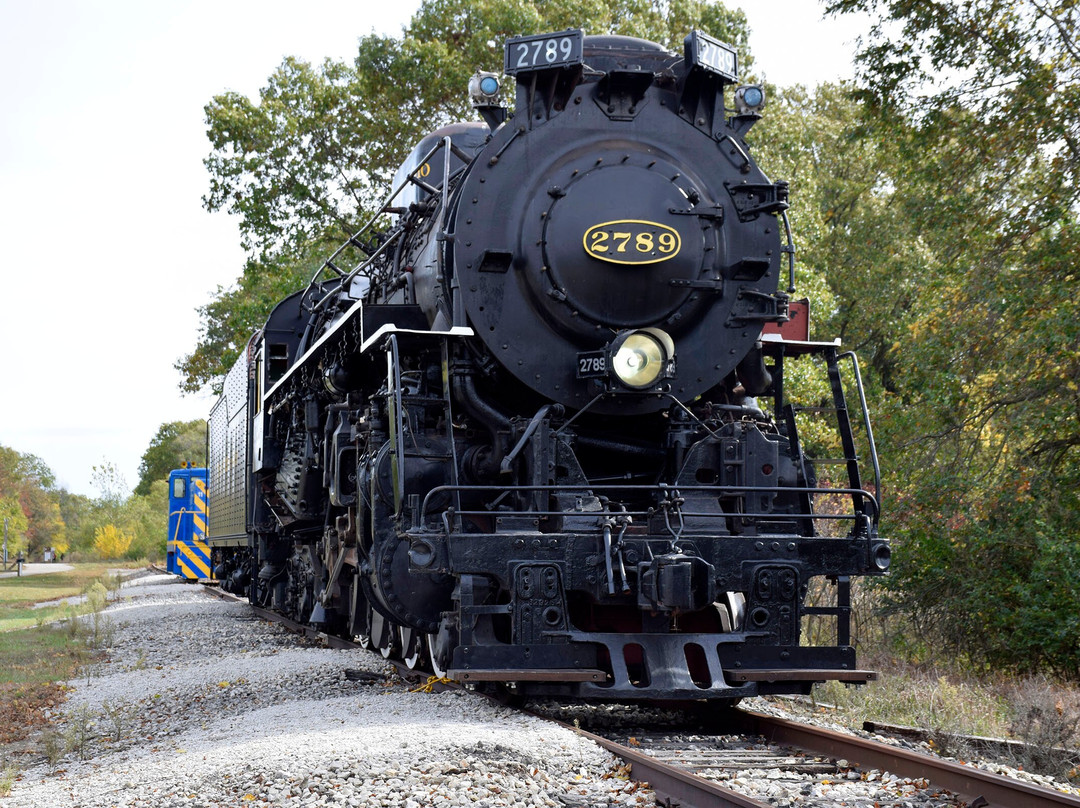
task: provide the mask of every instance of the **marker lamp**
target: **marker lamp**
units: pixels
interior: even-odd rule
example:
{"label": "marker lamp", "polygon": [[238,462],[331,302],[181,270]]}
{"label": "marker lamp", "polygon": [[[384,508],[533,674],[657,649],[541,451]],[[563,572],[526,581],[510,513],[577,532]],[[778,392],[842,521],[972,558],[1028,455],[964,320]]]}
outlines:
{"label": "marker lamp", "polygon": [[469,80],[469,91],[470,99],[474,107],[494,106],[498,104],[501,85],[498,74],[478,70]]}
{"label": "marker lamp", "polygon": [[766,99],[763,87],[760,85],[744,85],[737,88],[734,95],[734,100],[737,112],[740,114],[759,114],[766,104]]}

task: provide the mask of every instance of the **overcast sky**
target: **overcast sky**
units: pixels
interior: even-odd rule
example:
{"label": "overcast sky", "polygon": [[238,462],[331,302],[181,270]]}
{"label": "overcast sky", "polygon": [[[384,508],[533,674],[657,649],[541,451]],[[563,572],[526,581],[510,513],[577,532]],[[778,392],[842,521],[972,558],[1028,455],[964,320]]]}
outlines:
{"label": "overcast sky", "polygon": [[[206,418],[211,402],[207,396],[182,396],[174,362],[193,348],[198,337],[197,307],[209,301],[218,286],[230,286],[242,270],[243,258],[233,217],[205,212],[200,202],[209,182],[202,160],[208,152],[202,109],[214,94],[231,89],[253,97],[286,54],[318,63],[325,58],[352,59],[358,37],[373,32],[397,36],[420,0],[378,3],[367,0],[248,1],[0,0],[0,221],[0,444],[41,457],[55,473],[58,484],[76,493],[98,496],[91,482],[92,466],[112,462],[133,488],[141,456],[162,422]],[[741,2],[752,27],[751,47],[761,74],[781,86],[851,77],[854,39],[867,25],[859,20],[823,21],[816,0]]]}

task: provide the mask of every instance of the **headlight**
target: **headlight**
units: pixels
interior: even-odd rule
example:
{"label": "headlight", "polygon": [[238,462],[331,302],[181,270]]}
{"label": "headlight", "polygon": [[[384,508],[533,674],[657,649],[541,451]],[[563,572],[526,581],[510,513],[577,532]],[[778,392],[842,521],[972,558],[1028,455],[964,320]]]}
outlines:
{"label": "headlight", "polygon": [[674,346],[670,336],[656,328],[625,332],[610,345],[611,371],[622,384],[633,389],[643,389],[653,386],[661,380],[670,376],[674,354]]}

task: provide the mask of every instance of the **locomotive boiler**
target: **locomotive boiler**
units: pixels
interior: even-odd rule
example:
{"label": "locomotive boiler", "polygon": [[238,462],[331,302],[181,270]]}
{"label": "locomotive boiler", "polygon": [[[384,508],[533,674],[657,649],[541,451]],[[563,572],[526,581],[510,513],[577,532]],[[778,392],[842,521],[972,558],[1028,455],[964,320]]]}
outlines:
{"label": "locomotive boiler", "polygon": [[[833,342],[809,342],[804,309],[794,304],[787,184],[770,180],[754,162],[745,138],[765,103],[760,86],[739,86],[736,52],[701,32],[691,32],[680,55],[643,40],[570,31],[508,40],[503,75],[477,72],[469,90],[481,121],[453,124],[424,137],[401,167],[379,213],[329,259],[309,286],[278,304],[230,372],[209,421],[209,534],[219,579],[257,603],[478,688],[507,688],[523,695],[619,700],[733,699],[763,693],[806,693],[816,680],[866,681],[874,675],[857,667],[850,635],[851,577],[886,572],[890,547],[878,534],[878,464],[855,359]],[[500,102],[505,75],[517,85],[512,111]],[[801,395],[794,386],[817,373],[823,381]],[[874,483],[861,479],[868,460]]]}

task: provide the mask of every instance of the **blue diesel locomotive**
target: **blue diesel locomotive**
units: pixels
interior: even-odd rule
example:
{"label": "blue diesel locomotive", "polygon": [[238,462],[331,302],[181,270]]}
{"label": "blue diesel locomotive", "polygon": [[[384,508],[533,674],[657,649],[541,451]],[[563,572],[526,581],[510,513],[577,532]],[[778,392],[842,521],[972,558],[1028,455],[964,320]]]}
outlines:
{"label": "blue diesel locomotive", "polygon": [[169,511],[167,557],[167,571],[194,580],[212,578],[209,547],[206,542],[207,512],[206,469],[187,466],[169,472]]}

